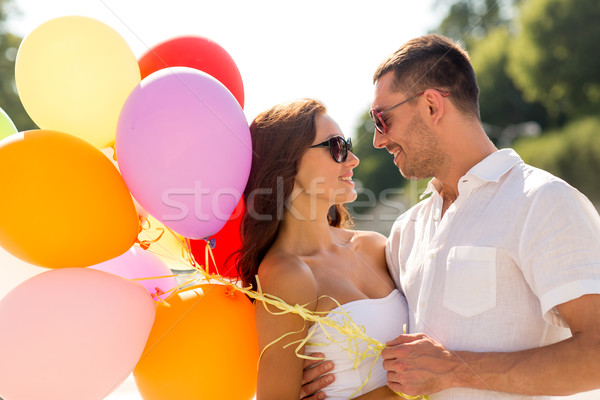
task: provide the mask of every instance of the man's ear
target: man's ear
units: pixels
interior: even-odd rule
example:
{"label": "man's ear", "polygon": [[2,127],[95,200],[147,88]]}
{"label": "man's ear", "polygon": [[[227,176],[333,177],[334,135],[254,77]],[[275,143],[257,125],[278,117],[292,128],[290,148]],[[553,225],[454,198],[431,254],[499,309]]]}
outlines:
{"label": "man's ear", "polygon": [[423,95],[425,99],[428,109],[428,114],[430,121],[434,126],[437,125],[443,116],[445,111],[445,104],[442,95],[438,91],[431,89],[427,89]]}

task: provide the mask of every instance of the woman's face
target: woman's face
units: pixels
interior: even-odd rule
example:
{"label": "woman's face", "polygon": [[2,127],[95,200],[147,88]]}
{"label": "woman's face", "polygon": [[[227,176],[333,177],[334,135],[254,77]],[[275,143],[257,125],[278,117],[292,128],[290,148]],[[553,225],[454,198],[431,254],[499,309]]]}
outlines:
{"label": "woman's face", "polygon": [[[329,147],[308,148],[301,159],[298,172],[295,181],[295,189],[300,189],[304,193],[315,199],[327,199],[329,205],[338,204],[354,201],[357,196],[354,183],[352,180],[353,170],[359,163],[359,159],[350,151],[345,161],[341,163],[336,162],[332,156]],[[336,122],[327,114],[319,113],[316,118],[316,137],[311,145],[316,145],[326,141],[331,137],[340,136],[345,138]]]}

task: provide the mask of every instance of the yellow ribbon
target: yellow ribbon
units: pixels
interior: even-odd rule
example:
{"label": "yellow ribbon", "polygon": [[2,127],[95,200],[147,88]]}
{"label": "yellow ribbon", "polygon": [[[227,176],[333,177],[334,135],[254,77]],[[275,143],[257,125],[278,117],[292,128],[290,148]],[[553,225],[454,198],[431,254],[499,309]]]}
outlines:
{"label": "yellow ribbon", "polygon": [[[370,378],[372,369],[380,356],[385,344],[368,336],[365,332],[365,328],[356,324],[348,313],[338,301],[328,296],[322,296],[318,299],[329,298],[338,306],[336,310],[320,312],[307,309],[305,305],[291,305],[276,296],[263,292],[257,276],[257,290],[252,290],[252,287],[241,287],[219,275],[209,273],[209,263],[212,262],[217,272],[215,260],[208,241],[205,248],[205,265],[201,266],[195,260],[189,249],[189,243],[186,239],[186,254],[183,254],[183,258],[195,272],[178,276],[190,275],[185,282],[164,293],[175,293],[180,291],[185,287],[200,280],[210,283],[214,281],[226,286],[231,290],[240,292],[253,299],[261,302],[267,311],[274,315],[295,314],[301,317],[304,321],[313,323],[320,327],[331,342],[342,345],[346,341],[344,349],[353,361],[355,368],[367,358],[374,357],[373,362],[366,378],[350,398],[354,397],[363,388]],[[316,331],[315,329],[309,332],[305,338],[286,344],[285,347],[296,345],[295,352],[298,357],[305,359],[318,360],[321,359],[301,354],[301,350],[309,341]],[[334,328],[346,338],[342,341],[333,339],[324,327]],[[279,342],[288,336],[299,332],[289,332],[269,343],[262,351],[259,357],[259,361],[267,348]],[[429,396],[411,396],[396,392],[400,396],[408,400],[428,400]],[[335,313],[342,314],[342,322],[337,322],[326,315]],[[358,344],[361,340],[368,344],[364,352],[358,352]],[[155,299],[162,305],[171,306],[157,295]],[[271,305],[279,311],[268,310],[267,305]],[[156,278],[141,278],[135,280],[152,279]],[[310,343],[314,345],[325,345],[321,344]],[[152,241],[150,245],[156,242]]]}

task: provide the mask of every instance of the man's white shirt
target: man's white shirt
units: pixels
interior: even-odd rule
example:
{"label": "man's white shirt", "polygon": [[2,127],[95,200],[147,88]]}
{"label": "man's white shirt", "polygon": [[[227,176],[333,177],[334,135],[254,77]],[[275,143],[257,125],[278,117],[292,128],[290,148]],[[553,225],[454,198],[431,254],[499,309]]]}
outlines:
{"label": "man's white shirt", "polygon": [[[409,307],[409,333],[425,333],[451,350],[486,351],[517,351],[558,342],[570,336],[570,332],[556,311],[556,306],[586,294],[600,294],[600,217],[588,199],[564,181],[544,171],[525,164],[513,150],[505,149],[493,153],[475,166],[459,180],[459,195],[441,218],[442,200],[436,179],[431,179],[425,194],[432,194],[398,218],[393,227],[386,248],[388,267],[397,286],[406,296]],[[447,390],[431,396],[431,400],[538,399],[545,398],[459,388]]]}

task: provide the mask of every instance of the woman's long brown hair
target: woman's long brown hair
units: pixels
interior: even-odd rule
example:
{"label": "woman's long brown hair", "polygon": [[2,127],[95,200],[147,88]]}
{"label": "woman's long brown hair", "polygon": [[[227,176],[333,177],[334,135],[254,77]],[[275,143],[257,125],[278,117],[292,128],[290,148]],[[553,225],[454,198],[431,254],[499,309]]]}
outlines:
{"label": "woman's long brown hair", "polygon": [[[316,100],[304,99],[278,105],[258,115],[250,126],[253,150],[252,164],[248,182],[244,194],[246,210],[241,223],[241,232],[242,246],[237,256],[238,274],[244,285],[251,285],[256,288],[256,276],[260,263],[275,240],[279,231],[279,227],[284,214],[285,205],[291,195],[300,160],[316,137],[316,116],[320,113],[325,113],[327,108]],[[333,205],[329,211],[328,220],[330,225],[338,227],[348,225],[351,218],[343,205]]]}

